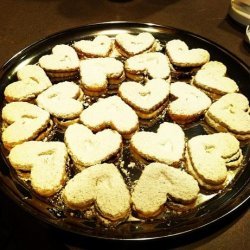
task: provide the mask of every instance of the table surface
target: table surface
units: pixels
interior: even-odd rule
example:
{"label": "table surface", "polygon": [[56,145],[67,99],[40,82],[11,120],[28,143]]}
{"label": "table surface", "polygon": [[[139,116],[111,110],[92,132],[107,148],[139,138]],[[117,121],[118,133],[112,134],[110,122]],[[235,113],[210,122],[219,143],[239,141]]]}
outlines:
{"label": "table surface", "polygon": [[[1,26],[0,33],[0,66],[16,53],[28,45],[49,35],[62,30],[93,23],[111,21],[124,21],[147,22],[176,27],[198,34],[219,44],[237,56],[248,65],[250,64],[250,49],[244,41],[244,28],[233,21],[227,15],[230,1],[226,0],[191,0],[126,0],[87,0],[77,1],[55,0],[0,0],[0,7],[1,12],[0,19]],[[35,219],[21,209],[4,195],[0,193],[0,249],[34,249],[34,245],[38,249],[93,249],[99,242],[88,239],[64,236],[59,232]],[[164,241],[147,243],[137,242],[126,243],[122,242],[115,243],[103,242],[110,248],[118,247],[122,249],[143,247],[148,248],[167,249],[171,248],[182,249],[250,249],[250,211],[247,204],[219,223],[190,237],[183,238],[177,242],[168,242]]]}

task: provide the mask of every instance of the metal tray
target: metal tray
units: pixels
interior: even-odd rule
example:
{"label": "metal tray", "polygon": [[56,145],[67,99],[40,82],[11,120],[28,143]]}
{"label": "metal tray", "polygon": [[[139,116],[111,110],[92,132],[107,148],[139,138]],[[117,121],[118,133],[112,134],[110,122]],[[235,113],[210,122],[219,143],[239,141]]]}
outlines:
{"label": "metal tray", "polygon": [[[36,195],[20,181],[6,159],[3,146],[1,141],[0,189],[16,202],[20,207],[39,219],[59,229],[80,235],[94,238],[111,239],[142,240],[162,238],[171,238],[189,233],[212,224],[222,219],[244,204],[250,198],[250,189],[249,185],[250,179],[250,143],[244,145],[243,150],[245,166],[237,175],[232,183],[224,190],[208,201],[202,204],[196,208],[180,215],[170,216],[148,221],[127,221],[114,228],[106,228],[91,220],[67,217],[63,212],[48,204],[46,200]],[[142,32],[151,32],[162,44],[172,39],[180,39],[184,41],[191,47],[196,47],[203,48],[209,51],[211,56],[211,60],[217,60],[222,62],[228,67],[228,75],[236,81],[239,86],[240,92],[250,98],[249,70],[247,66],[235,56],[220,46],[197,35],[178,29],[153,24],[125,22],[109,22],[89,25],[63,31],[50,36],[31,45],[21,51],[14,56],[2,67],[0,78],[1,83],[0,88],[0,100],[3,105],[4,100],[3,93],[5,87],[16,79],[16,73],[19,67],[28,64],[36,63],[41,56],[50,52],[55,45],[63,43],[70,44],[74,41],[78,40],[91,38],[100,34],[105,34],[112,37],[121,32],[137,33]],[[191,137],[205,132],[199,123],[196,123],[184,128],[187,137]]]}

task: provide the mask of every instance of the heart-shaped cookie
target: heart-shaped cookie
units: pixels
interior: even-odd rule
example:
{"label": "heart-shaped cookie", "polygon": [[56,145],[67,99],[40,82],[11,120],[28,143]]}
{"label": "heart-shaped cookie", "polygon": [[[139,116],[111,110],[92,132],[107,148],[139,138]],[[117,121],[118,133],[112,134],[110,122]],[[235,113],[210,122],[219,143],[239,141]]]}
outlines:
{"label": "heart-shaped cookie", "polygon": [[206,63],[197,73],[194,78],[192,83],[194,85],[202,90],[214,99],[218,99],[223,95],[230,93],[238,92],[239,90],[238,86],[235,81],[230,78],[225,76],[227,69],[225,65],[219,62],[215,61],[211,61],[211,62]]}
{"label": "heart-shaped cookie", "polygon": [[183,204],[188,204],[192,203],[197,199],[199,191],[199,187],[197,182],[192,176],[188,174],[184,171],[169,166],[165,164],[159,163],[151,163],[145,167],[139,179],[136,184],[132,193],[132,199],[133,207],[139,216],[146,218],[154,217],[164,211],[164,206],[168,199],[174,200],[175,202]]}
{"label": "heart-shaped cookie", "polygon": [[178,166],[183,157],[184,153],[185,145],[185,135],[183,131],[179,125],[171,123],[165,122],[161,124],[156,133],[152,132],[141,131],[134,134],[131,139],[131,146],[134,151],[141,156],[147,160],[160,162],[165,163],[169,165]]}
{"label": "heart-shaped cookie", "polygon": [[118,60],[114,58],[91,58],[93,59],[88,59],[81,61],[80,67],[81,83],[85,92],[88,91],[99,93],[105,92],[107,90],[108,84],[116,85],[123,81],[125,77],[123,63]]}
{"label": "heart-shaped cookie", "polygon": [[240,148],[239,141],[235,137],[228,133],[217,133],[210,135],[202,135],[194,137],[188,141],[187,145],[186,160],[186,167],[189,173],[192,174],[202,187],[211,190],[215,190],[222,189],[226,185],[227,173],[227,167],[238,167],[243,159],[242,154]]}
{"label": "heart-shaped cookie", "polygon": [[144,32],[137,35],[127,34],[129,33],[124,33],[118,34],[115,38],[115,44],[118,50],[123,56],[128,57],[143,53],[144,52],[153,51],[154,49],[154,45],[156,41],[152,34],[145,32]]}
{"label": "heart-shaped cookie", "polygon": [[117,221],[121,221],[127,218],[130,212],[130,195],[126,185],[119,171],[115,165],[111,164],[98,164],[83,170],[78,174],[73,177],[67,184],[63,192],[63,198],[66,205],[72,209],[77,209],[84,210],[88,208],[94,204],[96,209],[97,214],[99,214],[107,220],[114,222]]}
{"label": "heart-shaped cookie", "polygon": [[30,141],[16,146],[10,151],[9,158],[11,165],[15,168],[17,172],[20,171],[30,172],[31,185],[36,192],[41,195],[47,197],[52,195],[59,191],[65,183],[67,176],[66,172],[67,152],[65,145],[61,142],[46,142]]}
{"label": "heart-shaped cookie", "polygon": [[25,102],[13,102],[6,105],[2,110],[2,117],[3,121],[8,125],[3,131],[2,136],[2,140],[5,148],[10,149],[16,145],[24,142],[29,140],[33,140],[37,138],[41,132],[42,132],[48,128],[50,121],[50,116],[48,112],[35,105]]}
{"label": "heart-shaped cookie", "polygon": [[139,125],[138,118],[134,110],[128,105],[118,96],[112,96],[104,99],[100,99],[82,112],[80,116],[80,121],[85,125],[94,131],[99,131],[105,128],[110,127],[115,130],[119,132],[124,138],[130,138],[133,133],[137,130]]}
{"label": "heart-shaped cookie", "polygon": [[170,74],[170,69],[168,57],[163,54],[159,52],[149,52],[151,53],[147,53],[134,56],[130,58],[125,61],[125,66],[126,76],[131,79],[137,81],[143,80],[145,77],[156,78],[166,79],[168,78]]}
{"label": "heart-shaped cookie", "polygon": [[137,82],[123,82],[119,88],[118,92],[121,98],[134,109],[139,117],[145,119],[150,119],[158,115],[162,110],[162,106],[164,109],[169,93],[169,83],[162,79],[152,79],[147,82],[143,85]]}
{"label": "heart-shaped cookie", "polygon": [[93,135],[92,131],[83,125],[79,124],[74,124],[69,126],[65,132],[65,137],[64,139],[70,155],[74,162],[76,167],[80,169],[103,162],[117,155],[121,149],[122,145],[122,139],[119,133],[110,129],[106,129]]}
{"label": "heart-shaped cookie", "polygon": [[78,118],[83,109],[83,104],[82,106],[81,99],[83,98],[83,94],[79,86],[73,82],[61,82],[52,86],[38,96],[36,100],[38,106],[46,110],[53,116],[57,118],[62,119],[72,120]]}
{"label": "heart-shaped cookie", "polygon": [[176,82],[171,84],[170,90],[170,94],[175,100],[170,103],[167,111],[172,120],[179,124],[184,124],[189,123],[197,119],[204,114],[211,104],[211,101],[209,97],[197,88],[183,82]]}
{"label": "heart-shaped cookie", "polygon": [[250,139],[250,123],[249,106],[249,102],[247,98],[243,95],[238,93],[234,93],[230,94],[226,94],[217,101],[212,104],[208,110],[205,115],[205,121],[214,129],[219,132],[229,132],[233,134],[237,139],[242,140],[246,140]]}
{"label": "heart-shaped cookie", "polygon": [[35,98],[39,94],[52,85],[49,79],[45,73],[43,69],[36,65],[27,65],[17,71],[17,76],[19,80],[10,84],[5,88],[4,92],[5,98],[8,102],[19,101],[30,101]]}
{"label": "heart-shaped cookie", "polygon": [[75,42],[74,42],[73,46],[77,52],[78,55],[82,58],[104,57],[110,56],[109,55],[112,49],[112,40],[108,36],[102,35],[98,35],[100,36],[96,36],[93,41],[87,40],[83,40]]}
{"label": "heart-shaped cookie", "polygon": [[39,65],[46,71],[47,75],[51,77],[56,80],[60,79],[61,80],[65,79],[65,80],[76,77],[78,75],[79,67],[79,59],[76,52],[73,48],[68,45],[60,44],[61,45],[56,45],[52,50],[52,54],[50,55],[46,55],[42,56],[39,60]]}
{"label": "heart-shaped cookie", "polygon": [[167,41],[166,47],[166,51],[172,64],[176,66],[183,67],[195,67],[200,66],[206,63],[210,60],[210,54],[206,50],[198,48],[194,49],[189,49],[186,43],[180,40],[176,39],[175,39],[168,42]]}

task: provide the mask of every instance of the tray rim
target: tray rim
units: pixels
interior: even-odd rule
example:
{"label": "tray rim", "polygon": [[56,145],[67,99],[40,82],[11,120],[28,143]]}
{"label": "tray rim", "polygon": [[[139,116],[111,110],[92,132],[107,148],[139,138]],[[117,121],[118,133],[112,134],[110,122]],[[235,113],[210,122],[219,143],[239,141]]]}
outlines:
{"label": "tray rim", "polygon": [[149,22],[145,22],[123,21],[109,21],[107,22],[103,22],[93,23],[61,30],[43,37],[40,39],[26,46],[20,50],[16,53],[14,55],[1,65],[0,69],[1,73],[8,67],[9,67],[11,63],[13,60],[33,47],[38,45],[49,39],[51,39],[69,32],[69,31],[73,31],[78,30],[84,28],[89,28],[107,25],[140,25],[146,27],[158,28],[167,29],[175,31],[182,32],[193,37],[195,37],[208,43],[211,44],[216,47],[225,52],[231,57],[232,57],[238,61],[245,69],[249,71],[250,66],[236,55],[231,52],[230,51],[219,44],[205,37],[189,31],[184,29],[176,28],[172,26],[163,25]]}

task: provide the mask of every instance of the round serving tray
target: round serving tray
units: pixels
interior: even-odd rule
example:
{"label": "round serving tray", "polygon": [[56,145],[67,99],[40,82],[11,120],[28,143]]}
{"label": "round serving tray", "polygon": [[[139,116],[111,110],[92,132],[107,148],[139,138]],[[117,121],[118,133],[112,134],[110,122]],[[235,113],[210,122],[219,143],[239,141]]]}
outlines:
{"label": "round serving tray", "polygon": [[[114,239],[141,240],[161,238],[172,238],[179,235],[184,235],[212,224],[225,217],[244,204],[250,198],[250,160],[250,143],[243,145],[244,163],[244,167],[237,175],[233,182],[224,190],[208,201],[194,209],[177,216],[171,216],[164,219],[157,219],[149,221],[128,221],[121,224],[114,228],[107,228],[99,224],[92,220],[71,218],[64,215],[62,211],[56,209],[45,200],[40,198],[32,192],[16,177],[15,173],[9,165],[4,153],[4,149],[1,141],[0,189],[4,192],[22,208],[39,219],[62,230],[71,232],[84,236],[108,239]],[[163,44],[172,39],[180,39],[186,42],[190,47],[207,49],[210,52],[211,60],[217,60],[222,62],[228,67],[228,75],[236,81],[239,86],[241,92],[250,99],[249,68],[242,61],[220,46],[206,39],[194,34],[181,30],[169,27],[146,23],[118,22],[109,22],[89,25],[63,31],[52,35],[29,46],[18,53],[2,66],[0,78],[0,98],[2,104],[4,100],[3,92],[5,87],[16,79],[16,73],[19,68],[25,65],[36,63],[41,56],[45,54],[49,54],[52,48],[58,44],[71,44],[73,41],[92,38],[97,35],[104,34],[113,37],[117,34],[123,32],[127,32],[136,34],[140,32],[149,32]],[[184,132],[190,137],[202,133],[200,126],[194,126]]]}

